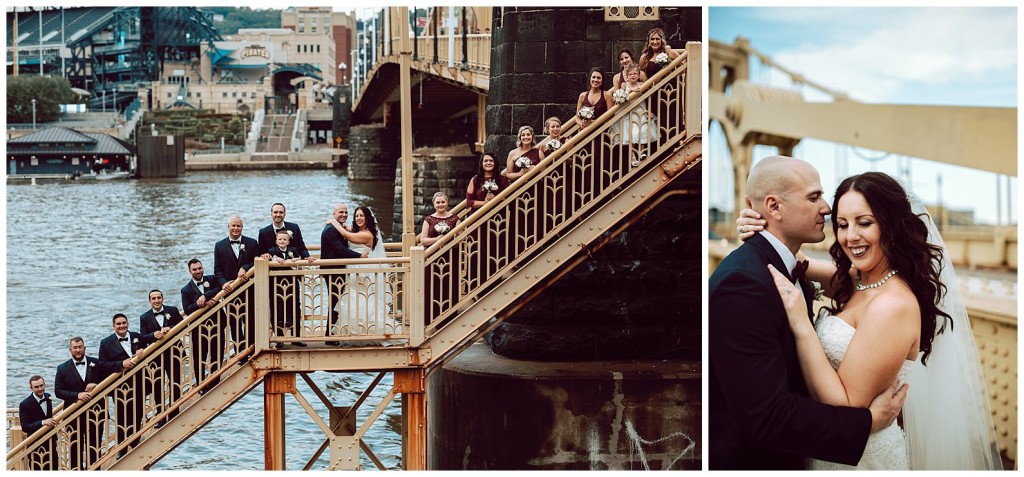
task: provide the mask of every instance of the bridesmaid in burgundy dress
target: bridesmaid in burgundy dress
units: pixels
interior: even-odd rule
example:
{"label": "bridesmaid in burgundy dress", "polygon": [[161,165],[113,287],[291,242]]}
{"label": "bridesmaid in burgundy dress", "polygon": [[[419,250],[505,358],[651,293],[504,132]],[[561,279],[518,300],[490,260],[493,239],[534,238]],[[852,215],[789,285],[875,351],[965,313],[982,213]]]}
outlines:
{"label": "bridesmaid in burgundy dress", "polygon": [[[511,182],[524,175],[527,171],[527,169],[540,163],[544,156],[543,152],[535,147],[535,136],[532,127],[528,126],[523,126],[519,128],[517,135],[517,147],[509,152],[507,158],[507,163],[504,175]],[[525,157],[529,159],[532,164],[523,168],[518,163],[520,157]]]}
{"label": "bridesmaid in burgundy dress", "polygon": [[[425,298],[426,324],[431,323],[441,311],[441,304],[450,301],[456,294],[459,281],[459,269],[455,254],[451,254],[453,259],[449,262],[452,266],[441,275],[441,269],[433,269],[436,273],[432,275],[429,268],[424,282],[425,290]],[[435,208],[435,213],[428,215],[424,218],[419,241],[425,247],[431,246],[456,227],[459,221],[458,217],[450,212],[448,208],[448,196],[442,192],[438,192],[433,195],[432,202]]]}
{"label": "bridesmaid in burgundy dress", "polygon": [[680,52],[672,49],[664,40],[664,32],[659,28],[655,28],[649,31],[647,44],[644,49],[640,58],[639,63],[640,70],[648,78],[652,77],[664,67],[658,64],[656,60],[659,54],[664,53],[666,54],[670,62],[679,56]]}
{"label": "bridesmaid in burgundy dress", "polygon": [[498,174],[496,167],[496,162],[494,153],[490,152],[485,152],[481,157],[477,174],[471,179],[467,188],[466,196],[467,206],[473,211],[477,210],[487,202],[491,200],[507,187],[509,183],[508,179]]}
{"label": "bridesmaid in burgundy dress", "polygon": [[546,156],[551,154],[555,150],[548,145],[551,141],[556,140],[563,145],[567,142],[567,138],[561,135],[561,120],[557,117],[551,117],[544,121],[544,131],[547,135],[538,145],[538,147]]}
{"label": "bridesmaid in burgundy dress", "polygon": [[[481,224],[469,240],[476,244],[477,253],[469,257],[467,264],[469,268],[467,277],[469,289],[474,288],[495,272],[500,265],[495,259],[503,257],[500,238],[508,232],[498,225],[506,222],[492,219],[485,223]],[[466,198],[467,204],[471,211],[475,211],[490,201],[509,186],[509,181],[498,173],[494,152],[485,152],[481,157],[477,173],[471,180],[467,188]],[[497,217],[505,216],[506,212],[498,212]]]}
{"label": "bridesmaid in burgundy dress", "polygon": [[[578,114],[574,118],[580,125],[581,128],[585,128],[598,118],[605,112],[613,106],[613,100],[611,92],[603,90],[604,79],[605,75],[603,69],[599,67],[595,67],[590,70],[589,77],[589,89],[581,93],[579,97],[576,110]],[[581,114],[585,108],[589,108],[589,117],[587,119],[588,114]]]}
{"label": "bridesmaid in burgundy dress", "polygon": [[435,213],[426,216],[423,222],[423,226],[419,235],[420,243],[427,247],[431,246],[445,234],[456,227],[459,221],[457,216],[449,212],[448,205],[448,197],[442,192],[436,192],[432,198],[432,202],[435,208]]}

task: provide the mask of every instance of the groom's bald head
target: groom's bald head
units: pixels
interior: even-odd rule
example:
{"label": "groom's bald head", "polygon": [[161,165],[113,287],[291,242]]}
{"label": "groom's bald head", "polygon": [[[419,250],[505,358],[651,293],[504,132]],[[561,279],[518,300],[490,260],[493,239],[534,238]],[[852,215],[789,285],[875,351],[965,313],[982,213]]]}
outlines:
{"label": "groom's bald head", "polygon": [[769,156],[759,161],[751,170],[747,183],[747,196],[752,208],[766,220],[766,229],[792,248],[798,248],[800,243],[819,242],[825,237],[820,228],[824,222],[824,216],[831,212],[823,197],[823,192],[819,176],[815,168],[805,161],[785,156]]}

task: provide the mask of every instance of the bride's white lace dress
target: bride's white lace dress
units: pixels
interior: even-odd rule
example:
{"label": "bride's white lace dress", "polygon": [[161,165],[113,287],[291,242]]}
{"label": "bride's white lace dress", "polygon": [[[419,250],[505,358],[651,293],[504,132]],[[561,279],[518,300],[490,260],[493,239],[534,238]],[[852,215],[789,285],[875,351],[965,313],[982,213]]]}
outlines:
{"label": "bride's white lace dress", "polygon": [[[377,272],[378,273],[356,273],[348,274],[344,290],[335,307],[339,317],[337,333],[343,336],[359,337],[361,335],[374,337],[395,334],[401,332],[392,315],[394,296],[393,287],[389,280],[389,274]],[[378,234],[378,246],[372,250],[366,245],[350,243],[349,248],[361,254],[368,253],[368,258],[385,258],[383,243]],[[364,340],[353,343],[361,346],[372,345],[392,346],[401,344],[401,340],[388,339]],[[349,269],[388,267],[387,264],[348,265]]]}
{"label": "bride's white lace dress", "polygon": [[[826,461],[811,459],[809,469],[817,470],[909,470],[909,456],[906,436],[897,423],[893,422],[890,426],[869,436],[862,458],[856,467],[849,466]],[[833,368],[838,369],[856,329],[838,317],[830,314],[822,308],[815,323],[816,333]],[[920,364],[916,361],[905,360],[898,374],[900,382],[906,381],[911,372],[917,369]]]}

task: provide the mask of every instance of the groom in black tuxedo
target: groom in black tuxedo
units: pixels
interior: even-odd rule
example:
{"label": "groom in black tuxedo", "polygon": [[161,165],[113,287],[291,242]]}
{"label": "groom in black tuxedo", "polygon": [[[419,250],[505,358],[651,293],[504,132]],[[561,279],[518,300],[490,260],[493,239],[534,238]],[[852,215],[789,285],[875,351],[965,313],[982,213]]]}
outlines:
{"label": "groom in black tuxedo", "polygon": [[[321,232],[321,259],[347,259],[360,258],[363,256],[349,248],[348,240],[329,222]],[[327,286],[329,314],[331,325],[326,333],[331,334],[330,329],[337,325],[338,313],[334,309],[337,300],[343,291],[345,279],[343,275],[327,275]],[[343,225],[348,217],[347,205],[343,204],[338,204],[333,207],[332,217]],[[322,266],[321,269],[338,269],[345,268],[344,266]],[[327,341],[327,345],[339,345],[340,341]]]}
{"label": "groom in black tuxedo", "polygon": [[[245,273],[253,267],[255,259],[262,253],[256,240],[242,235],[243,225],[242,219],[238,215],[230,217],[228,225],[228,236],[215,244],[214,257],[214,276],[223,283],[222,288],[229,293],[249,279]],[[245,309],[246,316],[244,325],[238,319],[230,320],[228,324],[239,352],[253,344],[246,338],[254,336],[251,332],[254,327],[254,307],[251,301]],[[233,284],[235,280],[239,280],[238,284]]]}
{"label": "groom in black tuxedo", "polygon": [[[766,265],[771,264],[790,279],[797,262],[795,255],[802,244],[824,241],[825,216],[831,212],[825,200],[817,171],[809,163],[788,157],[774,156],[760,160],[751,170],[747,185],[748,198],[766,222],[765,231],[752,237],[723,260],[709,279],[709,413],[710,469],[802,469],[806,457],[853,465],[860,460],[869,434],[889,425],[898,413],[906,396],[906,387],[885,391],[870,404],[870,409],[830,406],[811,400],[801,372],[797,352],[782,301]],[[812,291],[805,280],[800,282],[810,317]]]}
{"label": "groom in black tuxedo", "polygon": [[[19,404],[19,419],[26,436],[30,436],[44,427],[50,429],[56,424],[52,418],[54,405],[50,394],[45,392],[45,380],[40,376],[36,375],[31,377],[29,381],[31,394]],[[38,447],[38,451],[29,456],[29,462],[31,470],[57,470],[56,441],[56,436],[52,436],[46,442]]]}

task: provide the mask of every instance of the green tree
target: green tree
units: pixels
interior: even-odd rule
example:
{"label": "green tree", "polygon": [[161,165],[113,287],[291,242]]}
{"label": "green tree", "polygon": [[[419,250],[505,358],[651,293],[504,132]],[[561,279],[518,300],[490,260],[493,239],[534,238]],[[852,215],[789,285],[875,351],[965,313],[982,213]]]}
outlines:
{"label": "green tree", "polygon": [[214,24],[221,35],[235,35],[240,28],[281,28],[281,9],[253,9],[246,7],[239,8],[229,7],[207,7],[203,10],[209,10],[224,16],[224,21]]}
{"label": "green tree", "polygon": [[35,99],[35,114],[37,123],[45,123],[57,120],[61,114],[60,105],[70,103],[75,96],[67,79],[60,77],[52,77],[25,75],[7,77],[7,123],[32,123],[32,100]]}

